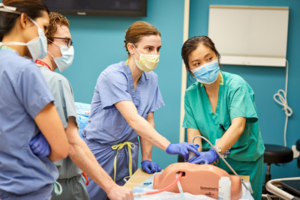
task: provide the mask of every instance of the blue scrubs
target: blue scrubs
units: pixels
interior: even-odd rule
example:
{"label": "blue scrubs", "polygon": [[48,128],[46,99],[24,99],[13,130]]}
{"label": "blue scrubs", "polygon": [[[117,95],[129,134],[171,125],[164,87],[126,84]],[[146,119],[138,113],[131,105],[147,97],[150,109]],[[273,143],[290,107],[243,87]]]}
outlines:
{"label": "blue scrubs", "polygon": [[[112,150],[112,146],[126,142],[130,142],[134,144],[135,148],[131,149],[132,165],[132,173],[138,168],[138,149],[139,151],[138,135],[128,124],[122,115],[114,105],[116,103],[122,101],[132,101],[136,107],[139,115],[146,119],[149,113],[153,112],[164,106],[164,103],[159,88],[157,75],[153,72],[143,73],[139,81],[135,92],[131,71],[128,65],[124,61],[110,66],[101,73],[97,81],[91,106],[91,115],[87,126],[83,131],[83,136],[87,144],[95,156],[99,163],[110,176],[114,179],[114,160],[118,150]],[[124,185],[123,178],[129,175],[129,156],[128,147],[124,146],[118,153],[117,159],[116,176],[115,182],[120,185]],[[87,187],[89,195],[91,200],[106,199],[107,195],[96,183],[89,179],[90,183]]]}
{"label": "blue scrubs", "polygon": [[54,181],[58,178],[58,172],[55,166],[47,157],[43,158],[39,158],[30,150],[29,142],[38,134],[39,130],[34,120],[38,113],[48,104],[53,102],[53,98],[38,66],[31,60],[19,56],[17,52],[0,47],[0,125],[0,199],[5,200],[9,199],[20,200],[28,200],[37,199],[41,200],[50,199]]}

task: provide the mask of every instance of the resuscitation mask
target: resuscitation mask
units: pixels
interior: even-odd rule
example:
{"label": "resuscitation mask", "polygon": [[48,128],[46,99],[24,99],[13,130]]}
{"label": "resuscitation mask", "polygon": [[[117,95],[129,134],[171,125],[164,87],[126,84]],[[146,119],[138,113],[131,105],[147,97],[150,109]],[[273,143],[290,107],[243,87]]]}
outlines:
{"label": "resuscitation mask", "polygon": [[217,79],[220,71],[218,59],[217,59],[213,61],[200,66],[197,68],[193,70],[191,70],[197,79],[198,82],[206,84],[210,84],[214,83]]}
{"label": "resuscitation mask", "polygon": [[[38,34],[39,36],[33,39],[27,43],[15,42],[8,42],[4,43],[0,42],[0,46],[5,45],[16,45],[27,46],[28,49],[34,61],[38,59],[42,59],[46,57],[47,53],[47,40],[45,35],[44,32],[34,20],[29,17],[28,17],[38,28]],[[1,2],[0,5],[0,11],[18,14],[22,14],[21,13],[16,11],[15,12],[16,8],[7,6],[4,6]]]}
{"label": "resuscitation mask", "polygon": [[70,67],[73,61],[74,57],[74,47],[72,46],[68,47],[63,45],[58,45],[51,41],[54,44],[59,47],[60,47],[60,49],[62,56],[57,58],[53,57],[49,52],[47,52],[51,55],[55,62],[60,72],[62,72]]}
{"label": "resuscitation mask", "polygon": [[137,66],[141,71],[148,72],[152,71],[156,68],[159,61],[159,59],[160,55],[155,55],[141,54],[136,48],[134,44],[132,44],[133,46],[139,54],[140,55],[140,59],[138,60],[137,61],[134,55],[135,62]]}

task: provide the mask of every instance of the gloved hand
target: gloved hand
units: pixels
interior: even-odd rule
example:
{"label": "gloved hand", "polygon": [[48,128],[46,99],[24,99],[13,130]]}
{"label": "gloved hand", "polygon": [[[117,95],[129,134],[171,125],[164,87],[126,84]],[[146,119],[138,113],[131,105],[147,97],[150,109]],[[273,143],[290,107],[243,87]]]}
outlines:
{"label": "gloved hand", "polygon": [[219,157],[219,156],[216,151],[212,148],[209,151],[205,152],[200,152],[200,155],[198,156],[196,155],[189,160],[188,162],[196,164],[204,163],[205,164],[211,164],[215,162]]}
{"label": "gloved hand", "polygon": [[157,172],[160,172],[162,170],[159,165],[155,163],[148,160],[145,160],[141,162],[142,167],[143,171],[147,172],[149,174]]}
{"label": "gloved hand", "polygon": [[190,151],[194,152],[196,156],[199,156],[200,154],[197,147],[192,143],[188,143],[184,142],[182,143],[174,144],[170,143],[166,150],[167,153],[173,155],[181,154],[184,158],[185,161],[187,161],[189,157],[189,151]]}
{"label": "gloved hand", "polygon": [[31,149],[34,154],[41,158],[44,157],[48,156],[50,153],[50,147],[48,142],[42,133],[40,132],[37,136],[32,139],[29,144]]}

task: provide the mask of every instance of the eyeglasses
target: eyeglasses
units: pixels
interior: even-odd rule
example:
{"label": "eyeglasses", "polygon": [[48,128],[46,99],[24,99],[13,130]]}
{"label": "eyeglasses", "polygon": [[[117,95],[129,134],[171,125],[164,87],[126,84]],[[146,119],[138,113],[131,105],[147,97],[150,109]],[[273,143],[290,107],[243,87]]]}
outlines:
{"label": "eyeglasses", "polygon": [[69,49],[72,45],[73,47],[73,43],[72,39],[68,38],[54,37],[52,38],[56,39],[60,39],[65,40],[66,44],[67,42],[67,46]]}

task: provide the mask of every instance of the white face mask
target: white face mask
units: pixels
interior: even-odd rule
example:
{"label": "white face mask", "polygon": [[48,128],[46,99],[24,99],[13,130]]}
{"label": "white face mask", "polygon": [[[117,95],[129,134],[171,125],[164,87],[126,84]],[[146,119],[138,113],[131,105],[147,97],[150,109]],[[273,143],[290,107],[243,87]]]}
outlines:
{"label": "white face mask", "polygon": [[139,53],[139,52],[133,44],[132,44],[133,46],[140,55],[140,59],[138,60],[137,61],[134,55],[135,62],[137,66],[141,71],[148,72],[152,71],[156,68],[159,61],[159,59],[160,55],[151,55],[143,54]]}
{"label": "white face mask", "polygon": [[[38,28],[38,34],[39,36],[33,39],[27,43],[15,42],[8,42],[4,43],[0,42],[0,46],[5,45],[16,45],[27,46],[28,49],[34,61],[38,59],[42,59],[46,57],[47,53],[47,40],[45,36],[44,31],[40,28],[36,22],[29,17],[28,17]],[[16,8],[12,7],[4,6],[1,2],[0,4],[0,12],[6,12],[20,14],[22,14],[16,11],[15,12]]]}
{"label": "white face mask", "polygon": [[72,46],[68,47],[63,45],[58,45],[53,42],[52,43],[54,44],[59,47],[60,47],[60,49],[62,56],[57,58],[54,57],[48,52],[50,55],[54,60],[60,72],[62,72],[70,67],[73,61],[74,57],[74,47]]}

